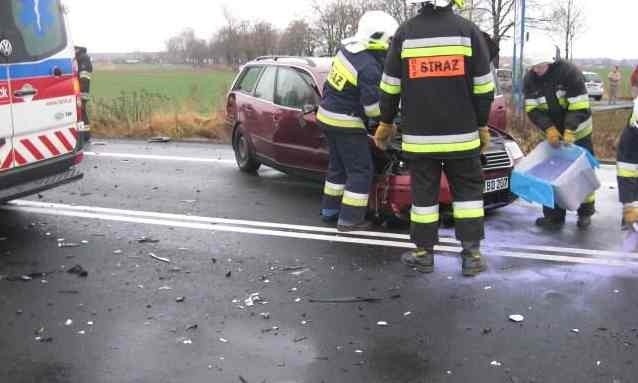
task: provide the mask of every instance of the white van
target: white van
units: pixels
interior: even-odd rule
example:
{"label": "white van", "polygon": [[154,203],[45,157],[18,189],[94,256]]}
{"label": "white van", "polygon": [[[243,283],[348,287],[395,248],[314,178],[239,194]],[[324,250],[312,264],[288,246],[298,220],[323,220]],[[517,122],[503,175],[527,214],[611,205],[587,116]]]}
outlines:
{"label": "white van", "polygon": [[0,202],[39,192],[82,178],[81,172],[74,167],[82,161],[82,144],[79,133],[84,128],[78,119],[80,102],[77,69],[74,57],[74,48],[68,32],[64,9],[59,0],[0,0]]}

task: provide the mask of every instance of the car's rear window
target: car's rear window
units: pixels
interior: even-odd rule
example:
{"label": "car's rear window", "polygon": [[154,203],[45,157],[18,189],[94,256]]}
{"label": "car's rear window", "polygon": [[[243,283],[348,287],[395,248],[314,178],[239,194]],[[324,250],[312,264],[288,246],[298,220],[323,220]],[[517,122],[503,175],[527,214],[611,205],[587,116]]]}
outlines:
{"label": "car's rear window", "polygon": [[601,78],[598,74],[590,73],[589,73],[584,74],[584,75],[587,82],[593,82],[602,83],[602,79]]}
{"label": "car's rear window", "polygon": [[14,48],[13,55],[8,59],[12,62],[33,61],[43,59],[60,51],[66,47],[67,39],[62,6],[58,0],[0,0],[0,38],[9,40]]}
{"label": "car's rear window", "polygon": [[239,80],[236,84],[233,90],[236,91],[241,91],[247,93],[252,93],[254,89],[262,69],[259,65],[255,67],[249,67],[245,68]]}

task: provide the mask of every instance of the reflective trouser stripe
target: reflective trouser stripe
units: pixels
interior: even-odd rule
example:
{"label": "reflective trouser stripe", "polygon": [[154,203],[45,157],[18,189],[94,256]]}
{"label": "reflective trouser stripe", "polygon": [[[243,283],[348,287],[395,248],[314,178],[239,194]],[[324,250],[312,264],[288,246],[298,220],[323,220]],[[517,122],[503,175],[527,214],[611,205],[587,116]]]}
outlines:
{"label": "reflective trouser stripe", "polygon": [[471,201],[467,202],[453,202],[454,218],[457,219],[476,219],[485,217],[484,202],[482,201]]}
{"label": "reflective trouser stripe", "polygon": [[593,132],[593,116],[586,120],[586,121],[579,125],[575,132],[577,141],[578,140],[580,140],[592,134]]}
{"label": "reflective trouser stripe", "polygon": [[415,223],[422,224],[430,224],[437,223],[440,218],[439,209],[439,205],[427,207],[421,207],[413,206],[411,213],[411,221]]}
{"label": "reflective trouser stripe", "polygon": [[332,183],[326,181],[324,189],[324,194],[328,196],[335,197],[340,197],[344,195],[345,187],[345,185],[341,185]]}
{"label": "reflective trouser stripe", "polygon": [[617,165],[617,172],[619,177],[626,178],[638,178],[638,164],[633,164],[622,162],[618,162]]}
{"label": "reflective trouser stripe", "polygon": [[87,71],[80,71],[79,73],[79,77],[82,79],[86,79],[90,80],[91,78],[91,73]]}
{"label": "reflective trouser stripe", "polygon": [[478,132],[466,134],[441,136],[423,136],[403,135],[403,151],[413,153],[444,153],[468,151],[480,148],[480,140]]}
{"label": "reflective trouser stripe", "polygon": [[353,207],[368,207],[369,194],[364,194],[354,193],[347,191],[345,191],[341,204]]}
{"label": "reflective trouser stripe", "polygon": [[317,113],[317,119],[325,124],[333,127],[346,128],[365,128],[364,122],[360,118],[343,114],[336,113],[330,112],[320,107]]}
{"label": "reflective trouser stripe", "polygon": [[588,195],[585,200],[584,203],[589,204],[595,203],[596,201],[596,195],[597,194],[593,193],[589,195]]}
{"label": "reflective trouser stripe", "polygon": [[81,99],[87,101],[85,100],[90,100],[90,94],[88,93],[80,93],[80,95]]}

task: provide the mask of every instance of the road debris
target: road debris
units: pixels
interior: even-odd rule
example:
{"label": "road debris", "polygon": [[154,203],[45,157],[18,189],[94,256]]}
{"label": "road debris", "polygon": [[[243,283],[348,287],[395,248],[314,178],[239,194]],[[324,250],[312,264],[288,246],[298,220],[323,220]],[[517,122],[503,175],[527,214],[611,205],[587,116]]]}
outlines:
{"label": "road debris", "polygon": [[240,375],[239,378],[240,382],[243,383],[248,383],[247,380]]}
{"label": "road debris", "polygon": [[195,324],[188,326],[186,329],[186,331],[192,331],[197,330],[199,326],[197,325],[199,324]]}
{"label": "road debris", "polygon": [[256,306],[254,305],[258,303],[261,304],[266,304],[265,300],[261,297],[260,293],[251,293],[245,300],[244,298],[244,303],[246,307],[251,307]]}
{"label": "road debris", "polygon": [[67,273],[76,275],[82,278],[84,278],[88,277],[88,271],[84,269],[80,264],[76,265],[67,271]]}
{"label": "road debris", "polygon": [[285,266],[280,269],[280,270],[284,272],[287,272],[300,271],[308,268],[305,266]]}
{"label": "road debris", "polygon": [[268,312],[262,312],[261,314],[260,312],[260,317],[265,320],[269,320],[271,318],[271,314]]}
{"label": "road debris", "polygon": [[171,291],[172,289],[172,287],[168,286],[163,286],[157,289],[160,291]]}
{"label": "road debris", "polygon": [[185,302],[185,299],[187,298],[183,297],[177,297],[176,300],[177,303],[181,303]]}
{"label": "road debris", "polygon": [[113,254],[118,255],[122,254],[123,252],[122,250],[116,249],[118,250],[115,250],[114,249]]}
{"label": "road debris", "polygon": [[158,137],[153,137],[148,140],[148,143],[167,143],[171,142],[171,138],[166,136],[156,136]]}
{"label": "road debris", "polygon": [[523,315],[515,314],[517,315],[511,315],[509,316],[509,320],[516,323],[520,323],[524,322],[525,318]]}
{"label": "road debris", "polygon": [[149,253],[149,255],[151,258],[160,262],[167,263],[171,263],[171,260],[167,258],[164,258],[160,257],[153,253]]}
{"label": "road debris", "polygon": [[299,343],[304,341],[308,339],[307,337],[298,337],[300,338],[296,338],[292,341],[295,343]]}
{"label": "road debris", "polygon": [[73,243],[59,242],[58,245],[59,248],[76,248],[82,246],[78,243]]}
{"label": "road debris", "polygon": [[364,352],[363,350],[357,349],[354,351],[356,354],[363,354]]}
{"label": "road debris", "polygon": [[384,321],[379,321],[378,323],[377,321],[377,326],[381,327],[385,327],[389,326],[388,322]]}
{"label": "road debris", "polygon": [[300,303],[302,300],[302,299],[298,297],[299,298],[295,298],[294,302],[296,303]]}
{"label": "road debris", "polygon": [[222,343],[229,343],[229,340],[228,340],[224,338],[219,338],[219,341]]}
{"label": "road debris", "polygon": [[72,319],[68,319],[66,320],[64,325],[67,326],[67,327],[72,325],[73,324],[73,320]]}
{"label": "road debris", "polygon": [[570,331],[573,333],[579,334],[580,333],[580,329],[575,328]]}
{"label": "road debris", "polygon": [[402,315],[405,317],[411,316],[412,314],[413,313],[409,311],[407,312],[406,312]]}
{"label": "road debris", "polygon": [[225,275],[226,278],[230,278],[232,275],[232,271],[228,271]]}
{"label": "road debris", "polygon": [[482,335],[487,335],[492,333],[493,332],[492,328],[484,328],[482,331]]}
{"label": "road debris", "polygon": [[376,303],[382,301],[382,298],[366,297],[344,297],[342,298],[319,298],[309,299],[309,302],[314,303]]}
{"label": "road debris", "polygon": [[51,337],[43,337],[37,336],[36,338],[35,336],[35,341],[39,343],[51,343],[53,342],[53,338]]}
{"label": "road debris", "polygon": [[190,345],[194,343],[193,342],[191,339],[185,339],[181,342],[186,345]]}
{"label": "road debris", "polygon": [[502,366],[502,362],[496,361],[497,360],[493,361],[489,364],[493,367],[500,367]]}
{"label": "road debris", "polygon": [[488,291],[492,289],[494,287],[490,286],[485,286],[484,289],[486,291]]}
{"label": "road debris", "polygon": [[86,333],[86,331],[85,330],[81,330],[76,333],[79,335],[85,335]]}
{"label": "road debris", "polygon": [[89,326],[93,326],[94,324],[94,322],[92,321],[88,321],[87,324]]}
{"label": "road debris", "polygon": [[153,244],[161,242],[159,240],[144,236],[138,239],[137,242],[141,244]]}

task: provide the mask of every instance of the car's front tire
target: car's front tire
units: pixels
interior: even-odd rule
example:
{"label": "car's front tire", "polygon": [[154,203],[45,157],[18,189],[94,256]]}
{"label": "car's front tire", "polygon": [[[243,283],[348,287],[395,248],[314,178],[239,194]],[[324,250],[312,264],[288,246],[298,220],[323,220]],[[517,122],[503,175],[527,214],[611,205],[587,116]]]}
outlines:
{"label": "car's front tire", "polygon": [[255,174],[262,164],[256,159],[255,153],[248,139],[241,130],[237,130],[233,140],[233,147],[234,149],[236,162],[239,168],[242,172]]}

